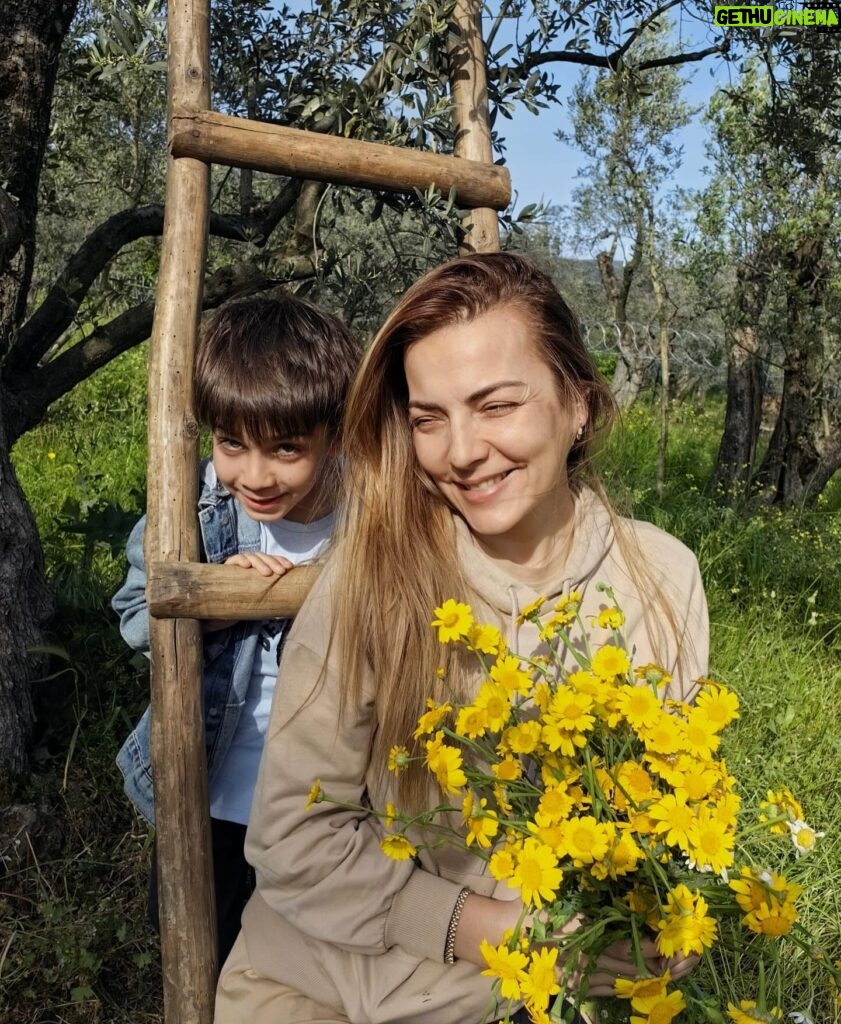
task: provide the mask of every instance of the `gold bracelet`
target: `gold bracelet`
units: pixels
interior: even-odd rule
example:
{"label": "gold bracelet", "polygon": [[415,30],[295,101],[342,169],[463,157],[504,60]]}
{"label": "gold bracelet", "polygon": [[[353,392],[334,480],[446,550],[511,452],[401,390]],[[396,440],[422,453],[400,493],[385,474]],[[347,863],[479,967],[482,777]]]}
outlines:
{"label": "gold bracelet", "polygon": [[456,959],[455,954],[455,941],[456,933],[462,912],[467,899],[473,891],[467,887],[463,887],[459,893],[455,902],[451,918],[447,930],[444,953],[444,963],[449,964],[454,964]]}

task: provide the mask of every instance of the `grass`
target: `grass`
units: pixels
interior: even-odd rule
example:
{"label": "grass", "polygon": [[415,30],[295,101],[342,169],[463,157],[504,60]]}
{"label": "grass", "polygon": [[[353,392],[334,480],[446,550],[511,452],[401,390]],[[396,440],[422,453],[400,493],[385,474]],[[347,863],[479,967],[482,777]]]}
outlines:
{"label": "grass", "polygon": [[[150,835],[129,809],[114,762],[116,751],[147,700],[146,664],[123,645],[107,601],[125,573],[122,550],[128,530],[143,509],[145,485],[145,353],[139,349],[121,358],[55,406],[48,420],[18,442],[14,464],[36,514],[59,610],[51,639],[56,651],[50,676],[37,686],[39,718],[35,775],[21,788],[2,794],[9,803],[40,807],[43,819],[30,844],[2,853],[5,874],[0,891],[0,1017],[6,1024],[87,1024],[91,1022],[161,1022],[158,946],[147,930],[145,904]],[[773,510],[746,519],[717,506],[704,495],[722,417],[721,403],[711,399],[702,409],[686,403],[674,410],[665,495],[658,501],[654,484],[655,416],[643,402],[633,409],[601,458],[605,477],[620,505],[678,535],[698,554],[707,589],[712,625],[712,672],[739,692],[744,714],[727,736],[725,752],[750,815],[768,789],[786,784],[802,799],[808,819],[827,834],[814,854],[797,862],[794,878],[804,885],[804,918],[833,957],[841,957],[841,806],[835,794],[841,768],[841,480],[834,481],[814,510],[782,514]],[[809,1013],[816,1024],[839,1024],[841,1011],[808,956],[798,956],[788,967],[792,980],[783,994],[785,1007]],[[718,958],[715,974],[703,966],[697,975],[705,985],[719,988],[719,1000],[753,997],[758,981],[749,951]],[[760,861],[771,856],[767,843],[757,838],[752,848]]]}

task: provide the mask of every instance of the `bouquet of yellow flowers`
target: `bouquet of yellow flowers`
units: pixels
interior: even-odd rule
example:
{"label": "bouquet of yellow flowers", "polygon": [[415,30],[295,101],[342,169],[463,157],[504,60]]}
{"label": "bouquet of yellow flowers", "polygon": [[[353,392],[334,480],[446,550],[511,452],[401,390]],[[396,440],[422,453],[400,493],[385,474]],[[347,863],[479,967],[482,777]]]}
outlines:
{"label": "bouquet of yellow flowers", "polygon": [[[431,701],[418,723],[415,738],[445,800],[422,814],[403,815],[391,805],[382,814],[390,831],[381,846],[395,860],[416,855],[419,829],[429,828],[430,846],[445,839],[464,845],[487,862],[492,877],[519,891],[524,908],[520,926],[498,948],[484,942],[482,952],[501,999],[525,1004],[535,1024],[559,1021],[574,973],[618,939],[630,940],[640,970],[637,980],[616,980],[617,1007],[630,1024],[669,1024],[674,1020],[746,1023],[782,1021],[782,1009],[769,1005],[762,983],[756,997],[720,1008],[693,983],[648,974],[639,946],[643,937],[651,939],[662,957],[706,953],[717,941],[724,918],[738,918],[754,942],[769,945],[784,935],[816,956],[798,919],[799,887],[768,867],[741,863],[738,839],[755,829],[790,837],[789,850],[797,856],[809,852],[819,835],[805,822],[802,808],[788,789],[769,793],[756,823],[740,831],[737,784],[718,752],[722,730],[739,715],[739,698],[724,685],[704,679],[694,705],[664,698],[670,675],[657,664],[633,666],[623,631],[624,617],[610,588],[601,585],[606,601],[597,618],[585,625],[579,613],[581,598],[575,591],[547,610],[543,599],[523,609],[519,620],[535,623],[549,654],[526,659],[508,648],[496,627],[475,622],[470,606],[450,599],[433,611],[440,643],[464,645],[480,664],[484,680],[470,704]],[[399,774],[413,757],[405,746],[391,749],[388,769]],[[462,822],[451,825],[459,801]]]}

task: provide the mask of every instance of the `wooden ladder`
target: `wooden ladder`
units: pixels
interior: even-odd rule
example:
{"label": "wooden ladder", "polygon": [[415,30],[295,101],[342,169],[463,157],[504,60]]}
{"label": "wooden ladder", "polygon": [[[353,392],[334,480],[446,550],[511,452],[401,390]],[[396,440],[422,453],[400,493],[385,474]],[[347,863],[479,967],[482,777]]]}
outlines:
{"label": "wooden ladder", "polygon": [[222,115],[210,110],[209,0],[169,0],[168,122],[170,147],[161,261],[149,365],[148,523],[146,534],[147,595],[150,614],[152,750],[155,779],[159,894],[165,1018],[168,1024],[212,1024],[217,966],[202,699],[202,637],[199,619],[255,619],[295,615],[318,570],[301,567],[275,583],[237,569],[200,564],[196,509],[199,430],[191,406],[194,353],[201,312],[210,201],[210,163],[244,167],[307,179],[402,192],[434,186],[444,194],[454,187],[459,205],[473,209],[464,247],[478,251],[499,249],[497,212],[511,201],[508,171],[492,162],[480,0],[457,0],[451,24],[450,67],[456,133],[455,156],[444,156],[329,136]]}

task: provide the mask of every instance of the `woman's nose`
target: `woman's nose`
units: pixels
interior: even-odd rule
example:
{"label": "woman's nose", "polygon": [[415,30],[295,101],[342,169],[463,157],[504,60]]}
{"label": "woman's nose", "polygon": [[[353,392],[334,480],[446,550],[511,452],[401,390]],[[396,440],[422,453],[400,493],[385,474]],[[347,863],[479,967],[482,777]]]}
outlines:
{"label": "woman's nose", "polygon": [[466,469],[487,457],[488,444],[470,416],[457,421],[453,420],[450,424],[450,435],[449,458],[450,464],[456,469]]}

